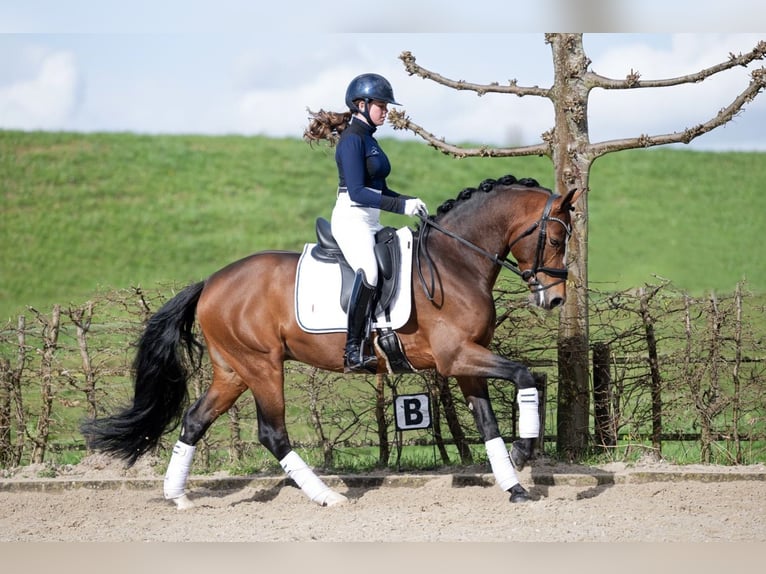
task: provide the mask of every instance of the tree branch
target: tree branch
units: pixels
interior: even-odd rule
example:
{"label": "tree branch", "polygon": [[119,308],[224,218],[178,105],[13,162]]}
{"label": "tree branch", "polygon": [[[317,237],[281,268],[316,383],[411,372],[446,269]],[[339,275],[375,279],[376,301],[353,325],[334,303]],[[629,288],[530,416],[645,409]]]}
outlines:
{"label": "tree branch", "polygon": [[[613,140],[588,145],[589,154],[593,158],[615,151],[678,143],[686,143],[728,122],[766,86],[766,69],[762,67],[752,72],[750,84],[730,105],[719,111],[717,115],[706,122],[678,132],[650,136],[645,134],[638,137]],[[430,145],[443,153],[457,158],[474,157],[515,157],[536,155],[552,157],[553,129],[544,133],[540,144],[511,148],[499,148],[487,145],[473,148],[464,148],[447,142],[413,122],[402,112],[391,110],[389,114],[389,121],[395,130],[408,130],[421,137]],[[611,79],[591,71],[584,73],[583,79],[589,87],[600,87],[606,89],[618,89],[664,87],[700,82],[715,74],[737,66],[746,66],[752,62],[766,58],[766,41],[760,41],[753,50],[745,54],[735,55],[731,53],[728,60],[695,73],[673,78],[641,81],[639,72],[632,71],[624,80]],[[519,87],[514,78],[507,87],[495,83],[487,85],[452,80],[419,66],[411,52],[405,50],[399,57],[410,75],[416,75],[454,89],[474,91],[480,96],[490,92],[512,94],[519,96],[534,95],[552,99],[552,90],[536,87]]]}
{"label": "tree branch", "polygon": [[609,78],[590,71],[584,75],[584,79],[589,88],[598,87],[605,89],[624,89],[658,87],[666,87],[692,83],[698,83],[718,73],[732,68],[736,66],[746,66],[753,61],[763,59],[766,55],[766,41],[760,41],[753,50],[745,54],[734,55],[730,52],[728,61],[713,66],[699,71],[695,73],[673,78],[650,80],[640,80],[640,73],[631,69],[630,73],[622,80]]}
{"label": "tree branch", "polygon": [[410,51],[404,51],[399,57],[404,63],[406,71],[411,75],[416,75],[454,89],[474,91],[477,95],[482,96],[487,93],[497,93],[514,94],[520,97],[529,95],[533,95],[545,97],[550,97],[550,90],[536,86],[530,87],[518,87],[516,79],[509,80],[507,86],[502,86],[497,82],[490,84],[478,84],[466,82],[462,80],[452,80],[441,75],[426,69],[416,64],[416,60]]}
{"label": "tree branch", "polygon": [[552,153],[551,146],[547,142],[531,146],[511,148],[499,148],[488,146],[483,146],[476,148],[465,148],[444,142],[444,138],[439,138],[413,122],[406,116],[404,111],[390,110],[388,116],[389,122],[395,130],[409,130],[424,139],[428,144],[437,149],[446,155],[451,155],[457,158],[474,157],[513,157],[537,155],[550,157]]}
{"label": "tree branch", "polygon": [[731,104],[719,111],[717,115],[706,122],[679,132],[652,136],[642,135],[637,138],[627,138],[602,142],[589,146],[589,150],[594,158],[607,153],[627,149],[633,149],[641,147],[649,147],[674,143],[682,143],[687,144],[694,139],[728,122],[742,110],[743,106],[753,100],[766,86],[766,68],[762,67],[753,71],[751,75],[752,79],[747,88],[734,99]]}

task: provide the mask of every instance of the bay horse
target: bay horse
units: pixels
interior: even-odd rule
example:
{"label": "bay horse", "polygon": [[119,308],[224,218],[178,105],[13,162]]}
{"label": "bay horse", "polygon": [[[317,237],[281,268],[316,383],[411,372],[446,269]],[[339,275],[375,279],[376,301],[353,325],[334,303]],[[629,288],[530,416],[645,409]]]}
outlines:
{"label": "bay horse", "polygon": [[[134,364],[134,403],[113,415],[85,421],[81,427],[89,447],[123,458],[129,466],[158,443],[163,434],[182,424],[165,476],[164,495],[181,509],[194,506],[185,489],[196,444],[215,420],[249,389],[255,399],[259,441],[279,462],[285,472],[310,500],[327,507],[347,501],[346,497],[328,487],[292,448],[285,422],[284,361],[291,360],[342,373],[345,333],[308,333],[296,321],[294,294],[299,253],[283,251],[262,251],[229,264],[204,280],[188,286],[165,304],[149,320],[139,341]],[[530,178],[518,180],[510,175],[484,181],[476,188],[468,188],[438,208],[436,215],[424,216],[415,231],[411,313],[406,323],[396,331],[407,359],[415,370],[434,369],[445,377],[455,377],[485,446],[496,484],[510,495],[510,502],[523,502],[532,498],[515,475],[527,462],[539,433],[538,394],[531,372],[523,365],[492,353],[487,347],[493,338],[496,315],[492,290],[502,267],[510,269],[529,285],[531,303],[549,310],[563,303],[566,296],[566,247],[571,231],[570,211],[576,198],[575,189],[560,197]],[[488,392],[487,378],[507,379],[516,385],[519,410],[519,436],[509,452],[501,435]],[[206,392],[187,409],[187,378],[206,347],[214,375]],[[194,334],[195,317],[205,345]]]}

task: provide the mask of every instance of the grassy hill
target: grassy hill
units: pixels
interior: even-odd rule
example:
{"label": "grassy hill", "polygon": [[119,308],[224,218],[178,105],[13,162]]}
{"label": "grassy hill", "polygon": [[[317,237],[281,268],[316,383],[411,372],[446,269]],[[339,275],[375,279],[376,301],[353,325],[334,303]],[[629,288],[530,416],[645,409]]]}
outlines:
{"label": "grassy hill", "polygon": [[[304,242],[313,241],[315,217],[331,215],[336,179],[333,151],[324,146],[310,147],[301,140],[258,137],[159,136],[0,131],[0,181],[2,185],[0,268],[0,318],[2,322],[30,305],[45,309],[55,303],[84,302],[95,290],[197,281],[231,261],[261,249],[300,249]],[[761,189],[766,177],[766,153],[707,153],[665,149],[620,152],[599,159],[592,168],[589,202],[589,273],[592,286],[606,290],[639,286],[659,275],[692,292],[731,291],[738,280],[746,278],[751,291],[766,292],[766,268],[761,261],[760,235],[766,211],[766,196]],[[491,158],[455,160],[421,143],[380,139],[395,167],[388,183],[397,191],[422,197],[432,211],[445,200],[484,179],[512,173],[518,177],[535,177],[545,186],[553,185],[552,165],[546,158]],[[384,222],[398,226],[412,224],[411,218],[386,214]]]}

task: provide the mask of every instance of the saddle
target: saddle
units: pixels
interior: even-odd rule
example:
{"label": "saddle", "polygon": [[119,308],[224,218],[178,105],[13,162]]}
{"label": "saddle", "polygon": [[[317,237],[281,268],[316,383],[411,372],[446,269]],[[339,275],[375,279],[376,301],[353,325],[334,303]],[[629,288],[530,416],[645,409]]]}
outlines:
{"label": "saddle", "polygon": [[[396,230],[391,227],[384,227],[376,233],[374,250],[378,268],[378,279],[374,316],[390,319],[390,306],[398,290],[402,256]],[[341,274],[340,306],[347,312],[350,295],[354,280],[355,272],[346,260],[332,234],[330,222],[321,217],[316,220],[317,243],[313,246],[310,253],[313,258],[321,262],[338,264]],[[397,334],[389,327],[377,329],[372,343],[382,356],[390,373],[406,373],[415,371],[407,358]]]}
{"label": "saddle", "polygon": [[[376,233],[375,237],[376,243],[374,248],[379,274],[376,297],[377,303],[375,314],[380,315],[385,314],[397,289],[399,277],[399,268],[401,264],[401,253],[399,244],[396,237],[396,230],[391,227],[385,227]],[[326,219],[319,217],[316,222],[317,244],[311,249],[311,256],[320,261],[330,263],[336,263],[340,266],[342,281],[340,296],[341,309],[348,310],[348,304],[356,270],[351,268],[332,234],[330,222]]]}

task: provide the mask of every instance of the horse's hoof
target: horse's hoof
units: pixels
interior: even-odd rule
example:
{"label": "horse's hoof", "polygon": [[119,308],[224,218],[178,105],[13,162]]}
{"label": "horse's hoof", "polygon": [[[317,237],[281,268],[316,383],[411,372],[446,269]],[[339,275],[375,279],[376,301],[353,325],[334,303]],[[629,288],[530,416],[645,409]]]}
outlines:
{"label": "horse's hoof", "polygon": [[179,497],[171,499],[175,504],[178,510],[185,510],[190,509],[195,507],[195,504],[188,498],[186,494],[184,494]]}
{"label": "horse's hoof", "polygon": [[348,502],[348,498],[341,494],[333,491],[330,491],[327,495],[322,502],[322,506],[328,507],[340,505],[344,504]]}
{"label": "horse's hoof", "polygon": [[515,470],[520,472],[524,469],[531,454],[523,445],[522,441],[517,440],[512,443],[510,454],[511,462]]}
{"label": "horse's hoof", "polygon": [[509,499],[511,503],[518,503],[527,502],[532,500],[527,490],[518,483],[510,488],[508,492],[510,493],[510,499]]}

